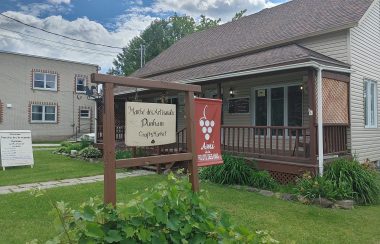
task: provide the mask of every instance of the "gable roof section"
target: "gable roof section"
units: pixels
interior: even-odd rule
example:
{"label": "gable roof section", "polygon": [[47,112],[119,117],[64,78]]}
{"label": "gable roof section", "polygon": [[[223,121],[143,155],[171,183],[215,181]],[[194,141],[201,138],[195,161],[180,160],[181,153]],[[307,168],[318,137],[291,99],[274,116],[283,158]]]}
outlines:
{"label": "gable roof section", "polygon": [[150,79],[154,79],[164,81],[180,81],[185,82],[191,80],[213,76],[257,69],[281,66],[289,64],[296,64],[311,61],[315,61],[322,64],[332,65],[338,67],[349,68],[348,64],[339,61],[323,55],[319,53],[295,44],[292,44],[261,51],[255,53],[208,64],[193,67],[172,72],[150,77]]}
{"label": "gable roof section", "polygon": [[149,62],[141,69],[135,72],[132,76],[143,77],[149,77],[186,68],[235,57],[273,46],[282,44],[308,37],[354,27],[363,16],[371,5],[374,0],[294,0],[266,10],[244,17],[237,21],[231,22],[212,28],[208,30],[192,34],[183,38]]}

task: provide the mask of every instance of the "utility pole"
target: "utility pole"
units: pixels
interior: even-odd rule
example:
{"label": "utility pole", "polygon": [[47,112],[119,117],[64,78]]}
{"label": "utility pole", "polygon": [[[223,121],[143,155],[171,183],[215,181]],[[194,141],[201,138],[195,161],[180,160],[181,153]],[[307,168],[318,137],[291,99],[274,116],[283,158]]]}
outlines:
{"label": "utility pole", "polygon": [[[139,47],[140,53],[140,68],[142,68],[145,64],[145,46],[144,44],[140,44],[140,49]],[[136,87],[135,94],[135,99],[137,102],[138,98],[138,90]]]}

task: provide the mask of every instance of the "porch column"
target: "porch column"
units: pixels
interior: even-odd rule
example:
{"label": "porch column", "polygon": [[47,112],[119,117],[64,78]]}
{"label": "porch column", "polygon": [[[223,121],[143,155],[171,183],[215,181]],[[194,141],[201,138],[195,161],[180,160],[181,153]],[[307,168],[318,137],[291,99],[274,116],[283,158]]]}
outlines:
{"label": "porch column", "polygon": [[322,68],[318,68],[317,71],[317,83],[318,103],[318,153],[318,159],[319,171],[319,175],[323,175],[324,152],[323,137],[323,100],[322,77]]}
{"label": "porch column", "polygon": [[308,90],[308,104],[309,102],[308,111],[309,116],[310,138],[310,158],[312,163],[318,165],[317,158],[317,144],[316,122],[316,110],[315,83],[316,79],[315,78],[315,71],[311,68],[308,72],[308,82],[307,86]]}

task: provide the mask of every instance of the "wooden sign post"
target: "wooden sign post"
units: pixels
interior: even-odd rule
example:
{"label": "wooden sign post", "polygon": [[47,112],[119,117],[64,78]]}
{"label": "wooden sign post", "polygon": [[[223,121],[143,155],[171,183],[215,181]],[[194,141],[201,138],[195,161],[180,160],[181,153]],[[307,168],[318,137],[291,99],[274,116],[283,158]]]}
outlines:
{"label": "wooden sign post", "polygon": [[[181,161],[189,161],[190,179],[193,191],[198,192],[199,188],[198,167],[196,163],[195,145],[194,106],[194,92],[201,92],[201,87],[197,85],[193,85],[160,81],[130,77],[115,76],[93,73],[91,76],[91,83],[103,84],[104,94],[104,105],[103,118],[104,122],[103,129],[103,149],[104,171],[104,203],[109,204],[116,205],[116,169],[134,167],[146,165],[171,163]],[[185,97],[186,117],[187,123],[186,128],[187,152],[165,155],[116,160],[115,155],[115,149],[116,145],[115,136],[114,92],[114,86],[122,86],[134,88],[156,89],[165,90],[173,90],[185,92]]]}

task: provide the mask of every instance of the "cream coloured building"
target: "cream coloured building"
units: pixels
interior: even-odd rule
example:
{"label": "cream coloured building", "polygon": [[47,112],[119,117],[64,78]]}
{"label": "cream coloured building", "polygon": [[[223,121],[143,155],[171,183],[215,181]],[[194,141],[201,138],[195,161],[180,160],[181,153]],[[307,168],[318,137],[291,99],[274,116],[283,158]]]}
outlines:
{"label": "cream coloured building", "polygon": [[54,141],[66,139],[78,134],[88,133],[93,132],[95,125],[95,101],[89,100],[85,94],[85,87],[89,85],[90,79],[90,74],[98,71],[98,65],[22,54],[2,51],[0,53],[0,130],[31,130],[33,141]]}

